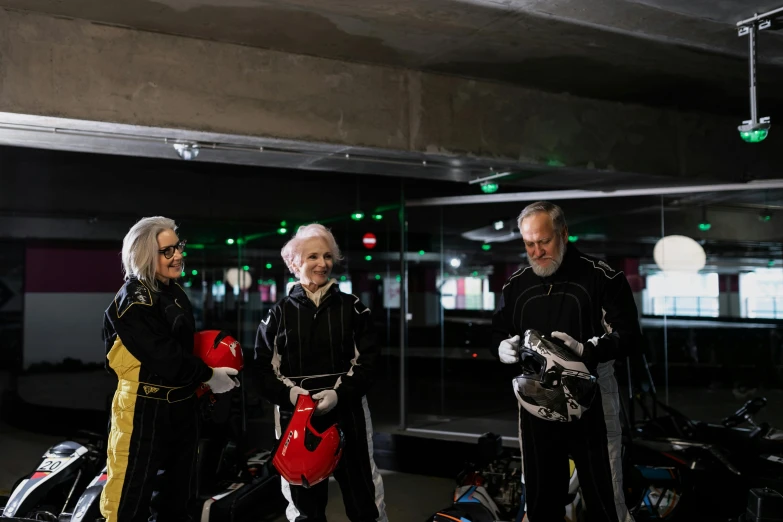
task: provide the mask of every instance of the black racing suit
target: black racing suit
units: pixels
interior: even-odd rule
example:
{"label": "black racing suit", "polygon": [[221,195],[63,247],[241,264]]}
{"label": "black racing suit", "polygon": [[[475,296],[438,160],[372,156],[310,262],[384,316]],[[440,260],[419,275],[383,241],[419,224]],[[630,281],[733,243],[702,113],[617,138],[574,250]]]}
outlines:
{"label": "black racing suit", "polygon": [[200,359],[193,355],[195,324],[190,301],[182,288],[172,280],[168,285],[159,282],[160,291],[156,292],[139,280],[131,277],[123,286],[104,313],[103,336],[107,354],[106,369],[119,378],[111,408],[111,427],[107,450],[108,477],[101,499],[101,511],[107,522],[146,522],[151,516],[150,502],[158,471],[165,470],[159,485],[160,505],[157,515],[158,522],[185,519],[194,490],[195,463],[198,439],[198,420],[194,390],[212,377],[212,370]]}
{"label": "black racing suit", "polygon": [[601,393],[579,421],[564,423],[539,419],[520,407],[520,441],[522,452],[528,516],[531,522],[563,521],[569,474],[568,454],[574,459],[589,516],[591,520],[627,522],[631,518],[625,505],[622,486],[620,402],[612,362],[637,353],[641,335],[636,305],[629,285],[623,273],[610,268],[604,261],[585,255],[569,243],[561,265],[551,277],[543,278],[536,275],[531,266],[514,273],[504,285],[497,310],[493,316],[493,332],[492,353],[497,357],[500,342],[516,335],[523,337],[526,329],[535,329],[548,336],[555,331],[566,333],[584,345],[583,361],[597,375]]}
{"label": "black racing suit", "polygon": [[[276,434],[279,438],[293,411],[289,393],[292,386],[299,386],[313,393],[325,389],[334,389],[338,397],[337,406],[323,418],[335,419],[346,437],[343,454],[334,475],[340,486],[347,516],[353,522],[386,521],[383,484],[373,458],[372,424],[365,394],[373,383],[374,361],[377,351],[375,332],[370,311],[356,296],[341,292],[336,283],[327,289],[318,306],[309,299],[301,285],[296,283],[289,295],[276,304],[261,322],[257,333],[254,365],[262,377],[263,395],[275,405]],[[289,503],[286,513],[289,521],[324,522],[328,494],[328,479],[310,488],[291,485],[282,479],[282,491]]]}

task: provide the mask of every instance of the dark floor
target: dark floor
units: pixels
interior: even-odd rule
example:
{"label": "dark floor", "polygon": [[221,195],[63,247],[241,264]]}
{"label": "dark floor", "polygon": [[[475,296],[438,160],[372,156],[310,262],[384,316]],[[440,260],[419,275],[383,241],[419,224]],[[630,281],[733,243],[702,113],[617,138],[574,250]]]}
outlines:
{"label": "dark floor", "polygon": [[[477,378],[491,384],[466,391],[465,378],[453,373],[442,379],[416,380],[407,394],[410,410],[405,431],[400,429],[400,394],[392,373],[380,382],[369,398],[378,445],[376,453],[378,465],[383,471],[389,516],[392,521],[424,520],[426,516],[450,502],[454,484],[454,470],[459,469],[460,462],[448,462],[449,456],[455,454],[448,441],[475,442],[480,434],[490,431],[502,435],[506,447],[517,447],[516,404],[510,389],[500,376],[487,375],[493,367],[482,366]],[[22,376],[17,381],[18,394],[26,402],[58,412],[67,411],[104,427],[106,398],[112,392],[114,384],[112,378],[101,370],[89,372],[33,374]],[[768,400],[767,407],[755,417],[758,422],[767,421],[774,426],[783,427],[783,389],[751,390],[730,387],[688,388],[679,386],[668,388],[668,403],[692,418],[717,423],[741,406],[750,397],[763,394]],[[28,426],[0,424],[0,494],[9,489],[17,478],[31,471],[30,467],[52,443],[63,439],[58,426],[51,425],[45,409],[40,418],[27,419]],[[260,439],[271,440],[270,410],[262,404],[254,404],[251,396],[248,400],[249,408],[258,414],[249,423],[249,430],[257,430]],[[394,454],[409,454],[407,439],[434,442],[424,453],[429,460],[401,459]],[[345,521],[338,484],[331,482],[329,507],[330,521]],[[0,391],[8,386],[8,375],[0,373]],[[667,394],[659,389],[659,397],[665,401]],[[281,514],[274,522],[286,520]],[[502,396],[507,387],[509,396]]]}

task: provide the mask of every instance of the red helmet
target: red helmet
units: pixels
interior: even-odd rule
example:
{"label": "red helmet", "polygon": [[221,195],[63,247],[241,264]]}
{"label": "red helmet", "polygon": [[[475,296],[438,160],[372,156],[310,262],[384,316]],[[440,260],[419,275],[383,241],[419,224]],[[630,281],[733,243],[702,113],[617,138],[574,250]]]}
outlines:
{"label": "red helmet", "polygon": [[295,410],[289,423],[282,435],[272,461],[273,465],[284,479],[291,484],[310,487],[328,478],[337,466],[342,454],[344,443],[343,433],[335,423],[320,433],[310,423],[316,404],[309,395],[299,395]]}
{"label": "red helmet", "polygon": [[[228,367],[233,368],[240,372],[243,368],[243,354],[241,346],[238,341],[227,332],[218,330],[206,330],[198,332],[194,335],[194,348],[193,353],[202,360],[209,366],[213,368],[222,367]],[[204,382],[196,391],[197,396],[200,397],[210,389]]]}

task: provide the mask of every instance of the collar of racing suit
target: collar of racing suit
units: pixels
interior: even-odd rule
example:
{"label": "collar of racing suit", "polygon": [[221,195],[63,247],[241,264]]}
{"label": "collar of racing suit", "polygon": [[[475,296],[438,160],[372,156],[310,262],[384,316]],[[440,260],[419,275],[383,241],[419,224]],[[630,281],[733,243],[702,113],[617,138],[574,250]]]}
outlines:
{"label": "collar of racing suit", "polygon": [[311,303],[318,307],[325,301],[330,292],[334,292],[339,291],[339,286],[335,284],[337,279],[331,279],[328,283],[321,287],[315,292],[311,292],[298,282],[293,286],[289,295],[300,302]]}
{"label": "collar of racing suit", "polygon": [[303,286],[299,282],[299,284],[304,290],[308,298],[318,307],[324,295],[325,296],[329,289],[336,281],[335,279],[330,279],[326,284],[318,288],[315,292],[311,292],[310,290]]}

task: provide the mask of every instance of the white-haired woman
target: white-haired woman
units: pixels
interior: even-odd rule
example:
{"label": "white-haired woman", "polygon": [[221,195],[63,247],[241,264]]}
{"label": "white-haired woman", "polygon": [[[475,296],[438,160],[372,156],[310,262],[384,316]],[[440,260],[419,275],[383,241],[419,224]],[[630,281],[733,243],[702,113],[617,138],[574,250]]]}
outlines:
{"label": "white-haired woman", "polygon": [[194,466],[198,439],[198,419],[194,391],[204,381],[216,393],[226,392],[238,384],[231,375],[238,373],[230,368],[211,368],[193,354],[195,323],[190,302],[185,292],[176,282],[184,269],[182,252],[186,243],[178,238],[174,221],[159,216],[142,219],[131,228],[123,240],[122,259],[126,282],[104,313],[103,336],[107,354],[106,368],[119,379],[111,408],[111,429],[108,440],[107,455],[108,478],[101,496],[101,511],[107,522],[146,522],[151,516],[150,504],[157,471],[164,469],[164,480],[159,489],[161,499],[157,522],[188,520],[187,510],[193,491]]}
{"label": "white-haired woman", "polygon": [[[276,435],[280,437],[280,427],[286,425],[299,395],[314,392],[311,397],[317,401],[315,415],[323,415],[339,423],[345,437],[343,454],[334,475],[340,486],[347,516],[353,522],[387,521],[382,480],[373,459],[372,425],[365,395],[373,382],[374,359],[377,351],[374,328],[370,311],[356,296],[344,293],[330,276],[334,263],[342,258],[333,234],[320,223],[299,227],[296,234],[282,249],[281,254],[288,268],[299,280],[292,288],[290,294],[275,305],[259,325],[255,348],[255,362],[263,377],[263,395],[275,405]],[[325,511],[328,495],[328,479],[308,488],[289,484],[282,480],[283,492],[289,503],[286,514],[289,521],[326,522]]]}

